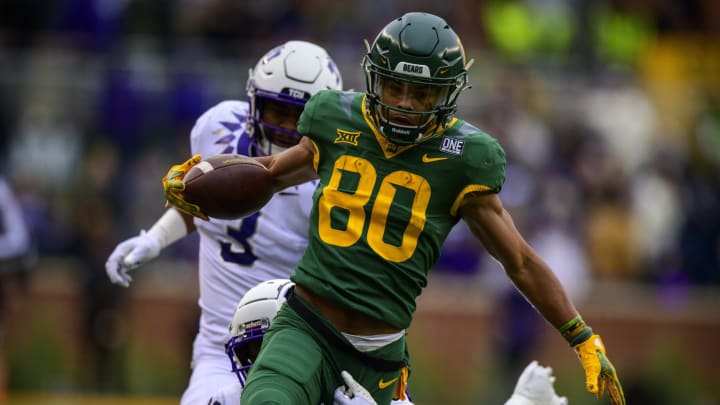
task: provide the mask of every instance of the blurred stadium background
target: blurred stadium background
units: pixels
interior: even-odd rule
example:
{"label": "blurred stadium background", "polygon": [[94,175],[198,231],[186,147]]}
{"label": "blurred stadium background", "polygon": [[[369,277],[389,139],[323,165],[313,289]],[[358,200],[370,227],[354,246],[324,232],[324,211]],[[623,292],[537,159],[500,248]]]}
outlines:
{"label": "blurred stadium background", "polygon": [[[501,195],[523,233],[555,269],[587,321],[602,334],[632,404],[720,404],[720,134],[720,2],[713,0],[475,0],[439,1],[223,0],[3,0],[0,4],[0,173],[15,190],[33,245],[24,255],[1,261],[0,404],[176,404],[187,380],[191,343],[197,323],[194,237],[176,244],[150,265],[134,274],[132,289],[111,286],[102,264],[116,243],[149,226],[165,208],[159,181],[169,166],[188,157],[188,132],[199,113],[225,98],[244,99],[247,70],[269,48],[291,38],[323,43],[340,66],[347,88],[365,89],[360,67],[365,45],[390,19],[410,10],[430,11],[444,17],[463,39],[467,53],[477,61],[471,70],[473,88],[461,95],[459,115],[499,138],[508,155],[508,180]],[[500,404],[508,396],[522,367],[533,358],[555,369],[557,391],[575,404],[599,403],[584,392],[581,366],[563,340],[513,291],[499,269],[462,225],[452,233],[421,302],[409,335],[414,367],[410,386],[417,404]]]}

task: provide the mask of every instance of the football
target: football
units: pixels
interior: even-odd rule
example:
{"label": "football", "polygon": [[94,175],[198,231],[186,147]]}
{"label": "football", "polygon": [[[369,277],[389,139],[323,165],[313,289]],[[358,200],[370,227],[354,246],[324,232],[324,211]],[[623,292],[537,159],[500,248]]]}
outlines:
{"label": "football", "polygon": [[246,156],[231,154],[220,154],[207,157],[188,171],[183,179],[185,186],[183,194],[186,201],[199,206],[201,210],[210,217],[222,219],[234,219],[244,217],[257,211],[267,203],[273,195],[272,181],[270,172],[260,163],[254,159]]}

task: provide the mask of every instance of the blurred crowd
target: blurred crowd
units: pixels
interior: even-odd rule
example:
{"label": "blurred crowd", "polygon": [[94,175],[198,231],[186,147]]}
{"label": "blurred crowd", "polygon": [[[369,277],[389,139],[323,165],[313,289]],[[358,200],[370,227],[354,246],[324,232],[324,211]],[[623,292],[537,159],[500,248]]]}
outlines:
{"label": "blurred crowd", "polygon": [[[371,1],[345,8],[333,1],[144,1],[60,0],[32,2],[9,0],[0,5],[0,130],[2,134],[2,173],[15,188],[39,255],[74,255],[98,270],[113,243],[149,222],[163,206],[158,180],[170,164],[187,157],[188,131],[200,113],[224,98],[245,98],[246,69],[269,47],[293,37],[324,43],[341,66],[350,88],[364,89],[359,63],[363,53],[362,40],[375,33],[390,18],[410,9],[427,10],[445,17],[463,37],[469,55],[477,60],[471,71],[472,88],[461,97],[459,114],[501,140],[508,153],[508,181],[502,195],[523,229],[550,261],[566,262],[600,278],[656,281],[679,278],[695,284],[720,282],[720,223],[718,169],[720,158],[720,51],[719,6],[713,1],[628,0],[624,1],[510,0],[437,2]],[[482,270],[482,258],[459,231],[448,245],[440,268],[471,273]]]}
{"label": "blurred crowd", "polygon": [[[499,139],[508,156],[507,181],[501,195],[517,225],[577,298],[594,279],[678,285],[720,285],[720,24],[720,2],[709,0],[482,0],[432,1],[372,0],[350,4],[329,0],[152,0],[4,0],[0,5],[0,171],[20,203],[35,257],[69,256],[78,261],[89,301],[88,320],[116,304],[122,290],[108,283],[103,263],[117,242],[146,227],[164,210],[160,179],[170,165],[188,158],[190,127],[203,111],[223,99],[244,99],[247,70],[268,48],[292,38],[315,41],[326,46],[343,73],[347,88],[365,89],[360,64],[365,44],[391,18],[411,10],[424,10],[443,16],[462,37],[468,55],[476,60],[470,72],[471,89],[461,95],[459,115]],[[494,265],[464,226],[457,226],[446,244],[437,271],[481,277]],[[194,240],[189,237],[162,257],[192,261]]]}

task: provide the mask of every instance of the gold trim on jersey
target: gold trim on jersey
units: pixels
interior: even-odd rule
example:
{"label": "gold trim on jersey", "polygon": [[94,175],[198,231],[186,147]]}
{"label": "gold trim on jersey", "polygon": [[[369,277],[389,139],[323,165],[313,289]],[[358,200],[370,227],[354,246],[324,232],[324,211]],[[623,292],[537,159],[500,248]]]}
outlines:
{"label": "gold trim on jersey", "polygon": [[320,154],[319,149],[317,145],[314,141],[310,139],[311,142],[315,151],[313,158],[313,165],[316,173],[318,173],[319,162]]}
{"label": "gold trim on jersey", "polygon": [[363,95],[361,102],[361,108],[363,117],[366,123],[373,133],[381,148],[386,159],[389,159],[399,154],[404,151],[416,146],[416,144],[404,145],[398,145],[391,142],[384,136],[380,132],[376,127],[369,112],[367,111],[366,102],[367,95]]}
{"label": "gold trim on jersey", "polygon": [[452,205],[450,213],[451,215],[456,216],[462,202],[464,198],[468,193],[480,191],[488,191],[493,190],[489,187],[484,185],[473,184],[465,187],[458,195]]}
{"label": "gold trim on jersey", "polygon": [[[383,151],[385,158],[389,159],[419,144],[398,145],[389,141],[386,137],[381,134],[379,129],[376,127],[370,114],[367,110],[367,106],[366,101],[367,95],[363,95],[361,102],[361,108],[363,117],[366,123],[373,133]],[[448,126],[439,128],[436,133],[431,138],[437,137],[445,130],[453,126],[457,122],[457,118],[453,117]]]}

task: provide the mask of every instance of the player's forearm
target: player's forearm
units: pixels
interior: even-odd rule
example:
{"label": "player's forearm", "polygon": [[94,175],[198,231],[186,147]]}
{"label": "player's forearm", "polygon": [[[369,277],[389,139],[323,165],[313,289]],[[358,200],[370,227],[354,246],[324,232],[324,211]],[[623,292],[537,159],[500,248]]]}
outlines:
{"label": "player's forearm", "polygon": [[278,191],[288,187],[305,183],[318,177],[313,165],[314,149],[310,141],[303,137],[304,142],[302,141],[297,145],[279,154],[270,156],[255,158],[261,163],[271,172],[275,190]]}
{"label": "player's forearm", "polygon": [[578,355],[586,375],[586,389],[601,398],[606,390],[611,398],[611,402],[615,405],[626,405],[622,387],[614,367],[607,357],[605,348],[601,338],[581,317],[567,296],[562,286],[550,269],[528,245],[523,251],[523,266],[506,271],[518,288],[559,332]]}
{"label": "player's forearm", "polygon": [[577,311],[560,282],[551,270],[535,252],[529,252],[524,255],[523,265],[517,269],[506,268],[506,272],[518,289],[532,304],[554,327],[559,328],[578,315]]}
{"label": "player's forearm", "polygon": [[558,280],[550,269],[519,233],[509,213],[504,209],[498,196],[493,194],[476,194],[467,197],[463,206],[462,214],[471,231],[482,243],[489,253],[501,263],[508,276],[523,294],[552,325],[559,328],[576,316],[577,312]]}

